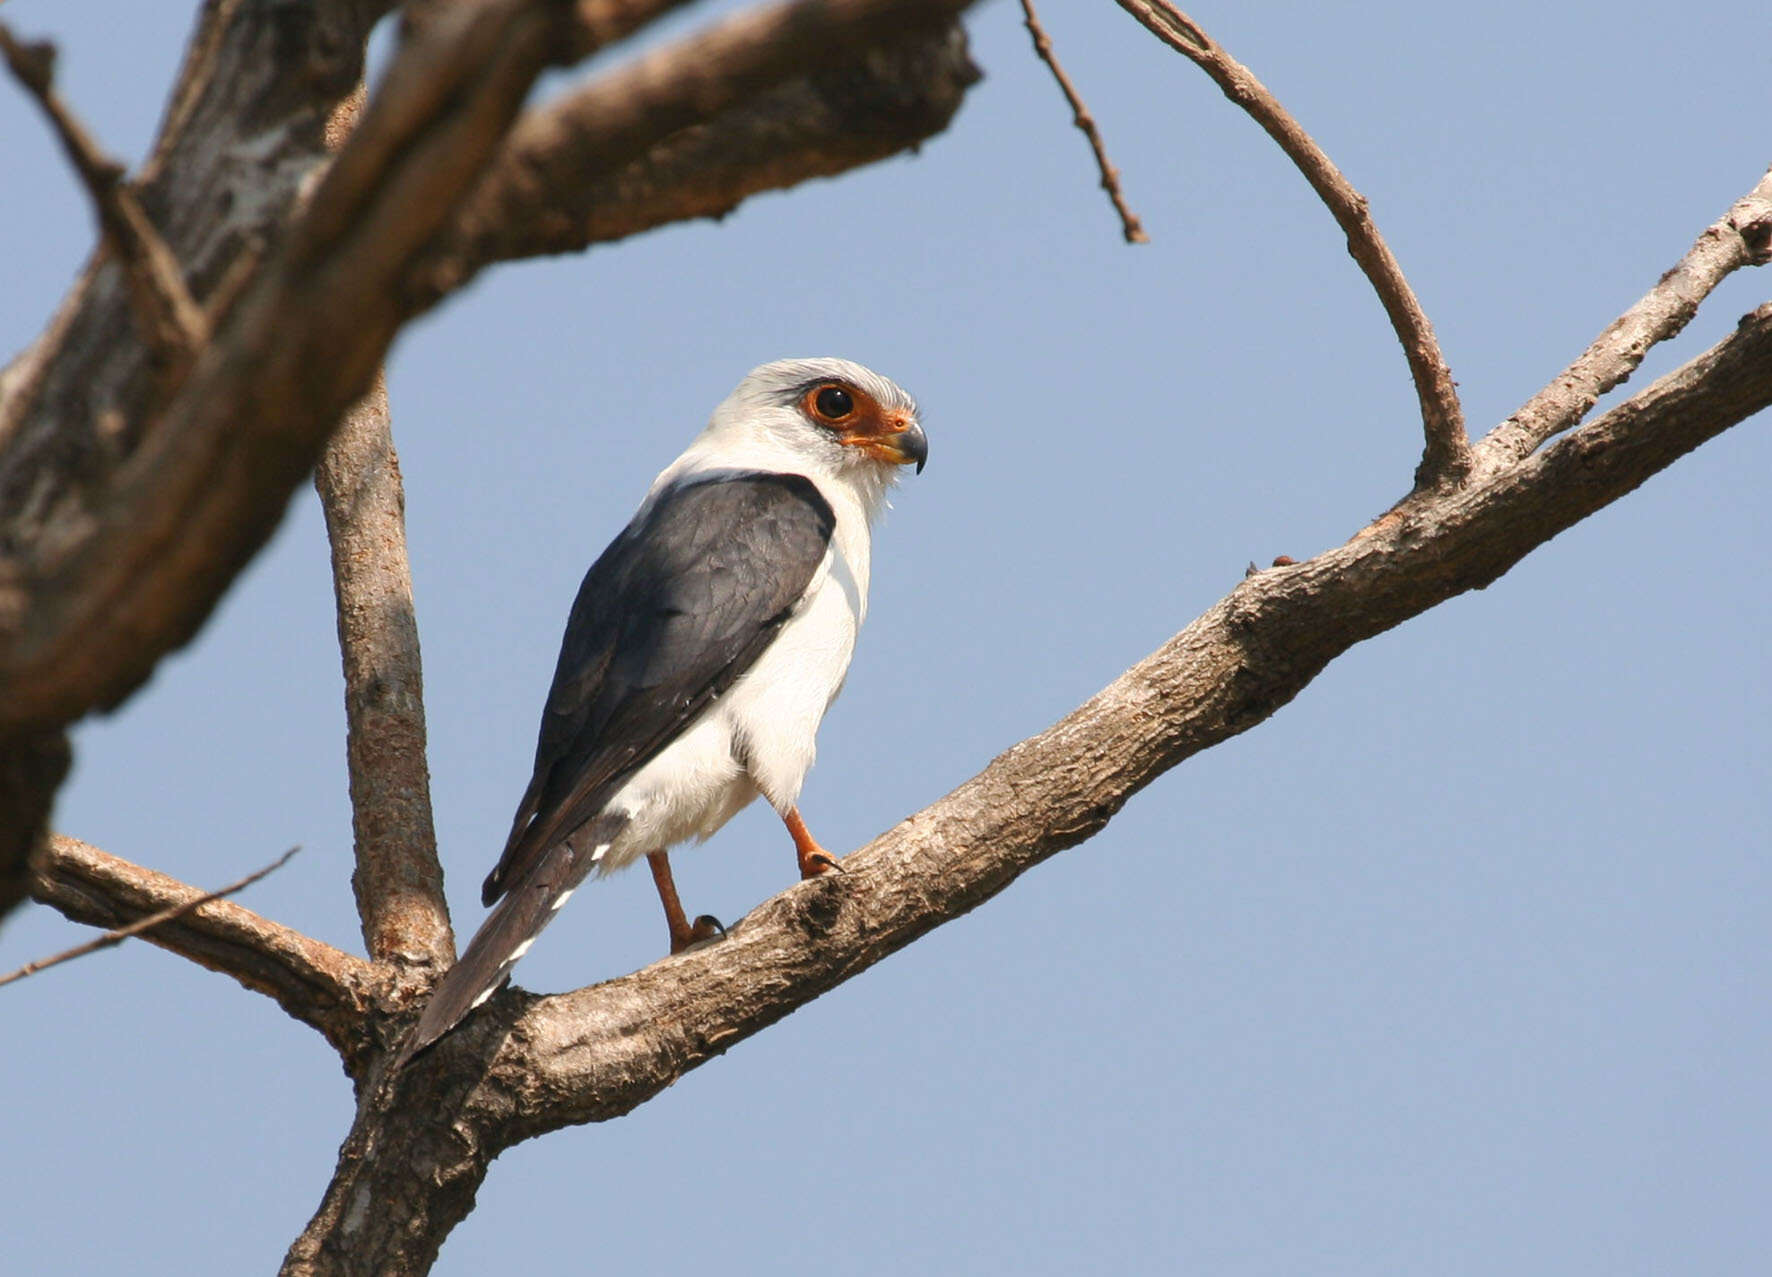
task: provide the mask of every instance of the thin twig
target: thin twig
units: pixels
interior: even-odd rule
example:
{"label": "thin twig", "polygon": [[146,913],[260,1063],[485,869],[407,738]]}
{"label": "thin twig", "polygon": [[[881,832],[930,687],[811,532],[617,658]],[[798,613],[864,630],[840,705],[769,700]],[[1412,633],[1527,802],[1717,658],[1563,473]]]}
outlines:
{"label": "thin twig", "polygon": [[1653,346],[1677,335],[1695,315],[1701,302],[1731,273],[1740,267],[1772,263],[1772,169],[1755,186],[1697,238],[1689,251],[1645,296],[1614,320],[1576,360],[1481,441],[1477,449],[1482,467],[1510,465],[1531,454],[1549,438],[1577,424],[1602,394],[1629,378]]}
{"label": "thin twig", "polygon": [[1472,465],[1471,450],[1455,385],[1429,321],[1372,218],[1365,198],[1352,186],[1312,138],[1248,69],[1234,59],[1190,18],[1165,0],[1117,0],[1118,4],[1158,38],[1203,69],[1233,102],[1254,118],[1300,170],[1346,234],[1350,253],[1372,284],[1403,347],[1418,396],[1425,439],[1424,453],[1415,475],[1417,490],[1457,485],[1467,477]]}
{"label": "thin twig", "polygon": [[1047,65],[1072,110],[1075,127],[1083,133],[1091,146],[1101,175],[1100,185],[1108,195],[1121,221],[1124,239],[1128,243],[1146,243],[1148,239],[1139,219],[1128,207],[1120,187],[1118,171],[1108,158],[1103,140],[1094,119],[1073,83],[1056,58],[1052,43],[1039,18],[1031,0],[1022,0],[1025,25],[1030,34],[1037,56]]}
{"label": "thin twig", "polygon": [[[366,1011],[386,981],[375,965],[273,921],[228,900],[215,900],[194,912],[172,917],[142,935],[148,942],[231,978],[247,988],[270,996],[292,1017],[319,1030],[352,1067],[368,1051]],[[136,919],[201,903],[199,889],[64,835],[51,835],[46,841],[32,883],[32,897],[74,921],[101,927],[124,926]]]}
{"label": "thin twig", "polygon": [[106,155],[53,90],[56,51],[52,43],[21,43],[5,25],[0,23],[0,47],[15,78],[42,107],[93,203],[104,235],[118,253],[129,284],[131,300],[149,344],[175,367],[186,363],[207,338],[209,325],[201,308],[193,300],[177,260],[147,216],[119,164]]}
{"label": "thin twig", "polygon": [[161,910],[127,925],[110,930],[91,940],[42,959],[30,962],[13,971],[0,976],[0,987],[20,980],[57,965],[121,943],[125,940],[192,912],[205,904],[231,896],[254,884],[282,867],[299,851],[300,847],[292,847],[270,864],[224,887]]}

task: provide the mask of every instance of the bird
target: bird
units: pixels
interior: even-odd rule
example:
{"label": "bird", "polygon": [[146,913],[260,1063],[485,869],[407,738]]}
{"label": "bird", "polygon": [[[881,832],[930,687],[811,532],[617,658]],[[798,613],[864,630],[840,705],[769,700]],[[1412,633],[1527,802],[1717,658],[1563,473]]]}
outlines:
{"label": "bird", "polygon": [[495,992],[583,880],[647,859],[665,912],[672,954],[720,934],[719,922],[705,915],[689,920],[677,894],[667,854],[679,842],[707,839],[759,795],[772,806],[788,830],[802,879],[841,868],[809,832],[797,806],[822,717],[843,686],[867,606],[873,525],[904,466],[925,467],[927,444],[916,401],[891,380],[847,359],[784,359],[753,368],[715,409],[707,425],[656,478],[632,519],[589,568],[572,606],[540,726],[533,775],[518,805],[504,852],[483,884],[482,902],[492,908],[459,960],[443,974],[394,1060],[396,1070],[447,1033]]}

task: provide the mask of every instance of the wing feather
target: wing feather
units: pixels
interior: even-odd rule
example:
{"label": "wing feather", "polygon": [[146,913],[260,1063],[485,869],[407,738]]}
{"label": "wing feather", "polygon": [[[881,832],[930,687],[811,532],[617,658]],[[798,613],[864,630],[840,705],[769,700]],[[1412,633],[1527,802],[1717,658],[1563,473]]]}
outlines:
{"label": "wing feather", "polygon": [[729,471],[700,476],[661,491],[591,567],[574,602],[540,730],[534,772],[520,803],[504,853],[483,887],[483,901],[490,905],[558,843],[599,812],[627,780],[667,745],[759,658],[800,603],[826,555],[835,525],[833,510],[807,477],[792,474]]}

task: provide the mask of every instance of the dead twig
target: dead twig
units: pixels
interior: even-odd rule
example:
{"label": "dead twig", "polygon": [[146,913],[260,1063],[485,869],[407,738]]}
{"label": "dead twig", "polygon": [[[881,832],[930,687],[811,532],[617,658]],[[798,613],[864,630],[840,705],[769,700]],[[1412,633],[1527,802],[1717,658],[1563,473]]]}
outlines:
{"label": "dead twig", "polygon": [[205,905],[197,888],[64,835],[49,836],[32,879],[32,897],[74,921],[100,927],[124,927],[157,913],[170,915],[141,935],[147,942],[232,978],[244,987],[271,997],[292,1017],[319,1030],[352,1068],[369,1057],[366,1010],[386,986],[385,974],[374,965],[227,900],[211,899]]}
{"label": "dead twig", "polygon": [[1355,189],[1298,122],[1247,68],[1235,60],[1190,18],[1165,0],[1117,0],[1120,6],[1156,37],[1200,67],[1236,105],[1254,118],[1295,164],[1346,233],[1349,251],[1374,288],[1403,347],[1418,397],[1426,444],[1414,478],[1417,491],[1460,484],[1472,468],[1472,453],[1455,385],[1428,318],[1371,217],[1366,199]]}
{"label": "dead twig", "polygon": [[1022,0],[1025,25],[1030,34],[1036,54],[1048,67],[1073,111],[1073,124],[1086,137],[1094,154],[1101,177],[1100,184],[1110,199],[1121,221],[1124,239],[1128,243],[1150,242],[1139,219],[1127,205],[1120,186],[1118,171],[1109,160],[1102,137],[1093,117],[1073,83],[1056,58],[1052,43],[1040,20],[1031,0]]}
{"label": "dead twig", "polygon": [[112,929],[93,939],[45,958],[30,962],[0,977],[0,987],[18,981],[54,966],[121,943],[126,940],[187,914],[208,903],[231,896],[254,884],[284,866],[301,848],[293,846],[270,864],[224,887],[158,911],[127,925]]}
{"label": "dead twig", "polygon": [[20,42],[6,25],[0,23],[0,48],[15,78],[40,105],[93,202],[104,236],[116,251],[129,283],[131,300],[149,345],[173,367],[184,367],[208,337],[209,323],[187,288],[179,263],[144,211],[120,164],[106,156],[52,88],[56,53],[53,44]]}

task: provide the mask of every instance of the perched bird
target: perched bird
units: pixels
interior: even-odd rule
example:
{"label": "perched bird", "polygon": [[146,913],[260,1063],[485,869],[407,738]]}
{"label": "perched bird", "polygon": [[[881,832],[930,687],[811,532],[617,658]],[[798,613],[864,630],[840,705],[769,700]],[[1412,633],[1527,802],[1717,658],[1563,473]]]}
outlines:
{"label": "perched bird", "polygon": [[658,476],[632,520],[589,569],[573,605],[542,720],[533,776],[520,802],[504,853],[483,886],[483,903],[497,903],[455,966],[445,973],[397,1059],[396,1067],[438,1039],[492,994],[589,872],[608,873],[647,856],[665,911],[673,954],[719,930],[714,919],[685,917],[666,857],[676,843],[709,837],[760,793],[776,809],[792,838],[802,878],[833,870],[836,861],[810,836],[796,806],[822,717],[843,684],[867,605],[871,526],[903,464],[922,470],[928,448],[914,400],[893,382],[853,362],[826,358],[777,361],[752,370],[716,409],[706,429]]}

